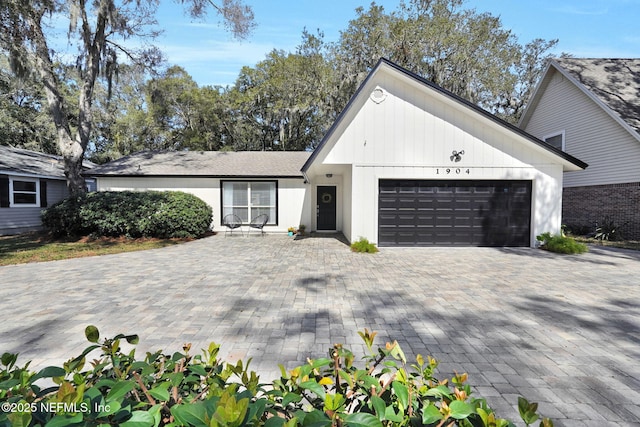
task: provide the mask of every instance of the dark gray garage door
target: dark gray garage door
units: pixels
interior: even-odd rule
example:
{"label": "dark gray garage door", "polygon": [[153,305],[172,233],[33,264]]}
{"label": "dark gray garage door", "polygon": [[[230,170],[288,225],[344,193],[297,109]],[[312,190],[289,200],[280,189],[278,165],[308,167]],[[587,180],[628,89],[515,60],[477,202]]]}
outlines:
{"label": "dark gray garage door", "polygon": [[531,181],[410,180],[379,180],[379,227],[378,242],[380,246],[530,246],[531,194]]}

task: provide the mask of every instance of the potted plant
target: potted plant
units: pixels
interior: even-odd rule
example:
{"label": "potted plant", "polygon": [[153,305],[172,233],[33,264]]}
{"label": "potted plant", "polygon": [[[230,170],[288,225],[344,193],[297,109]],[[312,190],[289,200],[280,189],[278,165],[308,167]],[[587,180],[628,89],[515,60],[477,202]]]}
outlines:
{"label": "potted plant", "polygon": [[295,227],[289,227],[288,230],[288,236],[293,236],[296,232]]}
{"label": "potted plant", "polygon": [[302,236],[303,235],[305,234],[306,226],[304,224],[300,224],[298,230],[297,234]]}

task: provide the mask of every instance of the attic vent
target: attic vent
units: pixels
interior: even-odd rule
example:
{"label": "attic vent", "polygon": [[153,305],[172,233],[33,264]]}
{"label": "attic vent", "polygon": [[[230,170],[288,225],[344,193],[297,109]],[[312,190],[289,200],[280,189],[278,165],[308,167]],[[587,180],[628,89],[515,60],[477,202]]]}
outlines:
{"label": "attic vent", "polygon": [[385,100],[387,96],[386,92],[382,89],[381,88],[377,88],[372,91],[370,97],[374,103],[379,104]]}

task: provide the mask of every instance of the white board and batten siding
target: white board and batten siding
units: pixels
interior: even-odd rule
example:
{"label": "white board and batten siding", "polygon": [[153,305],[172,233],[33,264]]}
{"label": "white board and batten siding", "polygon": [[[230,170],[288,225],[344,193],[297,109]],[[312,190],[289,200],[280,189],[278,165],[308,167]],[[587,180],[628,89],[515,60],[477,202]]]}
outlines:
{"label": "white board and batten siding", "polygon": [[[97,179],[98,191],[181,191],[195,195],[212,207],[213,213],[212,229],[223,232],[224,228],[221,224],[222,211],[221,202],[221,178],[193,177],[116,177],[104,176]],[[307,187],[303,183],[303,179],[290,179],[274,178],[267,181],[278,180],[278,224],[265,226],[265,232],[286,232],[288,227],[292,226],[296,227],[310,217],[310,212]],[[234,179],[222,179],[227,182]]]}
{"label": "white board and batten siding", "polygon": [[[546,231],[558,232],[560,228],[562,175],[563,166],[545,150],[473,111],[433,90],[427,90],[416,82],[383,74],[369,87],[363,87],[361,98],[345,116],[345,120],[335,129],[333,145],[328,144],[322,166],[352,164],[350,179],[345,179],[344,185],[352,188],[353,202],[345,216],[351,223],[350,229],[344,228],[346,237],[352,241],[362,235],[375,242],[377,236],[378,186],[380,179],[460,180],[532,180],[532,243],[536,235]],[[465,152],[459,162],[451,161],[453,150]],[[376,91],[377,96],[368,96]]]}
{"label": "white board and batten siding", "polygon": [[534,111],[528,121],[524,130],[532,135],[542,138],[548,135],[561,132],[565,132],[565,152],[589,164],[588,168],[582,171],[567,172],[564,177],[564,186],[569,187],[640,182],[640,142],[635,138],[598,104],[558,71],[554,71],[542,93]]}

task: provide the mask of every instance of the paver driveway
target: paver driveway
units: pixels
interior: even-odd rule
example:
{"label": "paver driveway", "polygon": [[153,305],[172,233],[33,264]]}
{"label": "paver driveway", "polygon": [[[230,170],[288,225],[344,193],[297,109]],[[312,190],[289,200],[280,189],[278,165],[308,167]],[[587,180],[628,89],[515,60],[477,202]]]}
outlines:
{"label": "paver driveway", "polygon": [[291,366],[325,354],[333,342],[347,343],[359,355],[364,349],[356,332],[366,327],[378,331],[378,344],[397,339],[409,357],[430,354],[441,361],[439,372],[443,378],[454,371],[470,373],[470,383],[503,416],[518,420],[516,405],[518,394],[539,402],[542,414],[553,418],[558,426],[640,425],[640,252],[595,249],[583,256],[562,256],[531,249],[466,248],[462,249],[424,248],[384,249],[376,255],[353,254],[336,238],[311,238],[299,240],[277,235],[247,238],[218,236],[159,250],[26,265],[0,267],[0,351],[21,352],[21,361],[32,360],[34,368],[60,362],[77,354],[86,346],[82,331],[87,324],[96,324],[105,337],[121,332],[141,334],[140,351],[163,349],[174,352],[190,341],[197,350],[212,341],[221,342],[226,360],[254,357],[253,367],[267,380],[277,376],[279,361]]}

